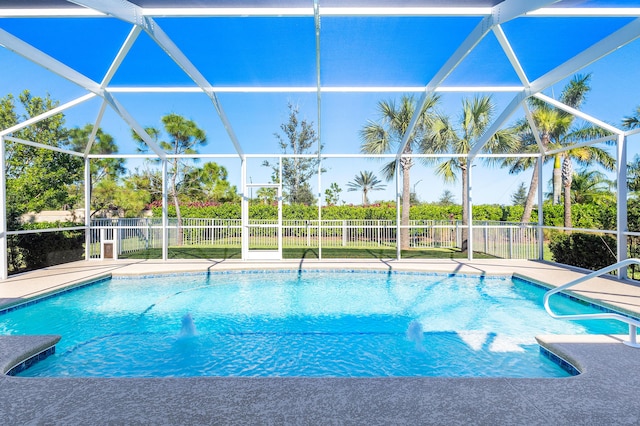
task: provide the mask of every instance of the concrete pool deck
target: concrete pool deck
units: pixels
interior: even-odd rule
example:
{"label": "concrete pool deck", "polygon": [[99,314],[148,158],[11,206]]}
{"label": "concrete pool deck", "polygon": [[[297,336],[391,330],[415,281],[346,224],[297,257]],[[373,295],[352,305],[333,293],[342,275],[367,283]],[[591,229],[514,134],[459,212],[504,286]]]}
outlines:
{"label": "concrete pool deck", "polygon": [[[0,414],[3,424],[406,424],[542,424],[565,425],[640,424],[640,401],[636,390],[640,374],[640,349],[630,348],[620,342],[627,336],[537,336],[540,344],[577,367],[582,373],[575,377],[551,379],[478,378],[251,378],[215,377],[139,379],[25,378],[0,375]],[[583,276],[583,272],[535,261],[485,260],[320,261],[257,262],[181,260],[177,261],[134,261],[78,262],[19,275],[0,283],[0,309],[67,288],[89,279],[105,276],[207,271],[231,269],[377,269],[496,275],[516,275],[554,287]],[[599,278],[576,286],[576,294],[640,316],[640,286],[607,278]],[[56,343],[57,336],[0,336],[0,368],[3,374],[16,364]]]}

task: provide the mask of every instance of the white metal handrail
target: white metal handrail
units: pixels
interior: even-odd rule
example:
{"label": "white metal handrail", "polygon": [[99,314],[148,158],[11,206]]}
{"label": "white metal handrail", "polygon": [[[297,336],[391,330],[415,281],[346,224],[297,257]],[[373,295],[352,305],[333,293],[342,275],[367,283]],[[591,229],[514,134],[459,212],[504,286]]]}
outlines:
{"label": "white metal handrail", "polygon": [[554,313],[549,306],[549,299],[552,295],[565,290],[571,287],[620,268],[625,267],[631,264],[640,264],[640,259],[634,258],[630,258],[606,267],[563,285],[555,288],[546,292],[543,299],[545,309],[550,316],[557,319],[570,319],[574,320],[595,319],[612,319],[627,323],[629,327],[629,341],[623,341],[626,345],[640,349],[640,345],[637,341],[637,329],[640,325],[640,321],[630,318],[620,314],[614,313],[581,314],[567,315],[559,315]]}

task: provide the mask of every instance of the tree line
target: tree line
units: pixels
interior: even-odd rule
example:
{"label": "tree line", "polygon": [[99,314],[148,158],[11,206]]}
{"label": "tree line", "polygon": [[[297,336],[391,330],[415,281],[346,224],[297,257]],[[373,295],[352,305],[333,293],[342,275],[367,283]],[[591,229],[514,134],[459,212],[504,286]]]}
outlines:
{"label": "tree line", "polygon": [[[419,161],[430,167],[446,182],[461,182],[461,220],[468,224],[467,197],[469,166],[467,155],[494,119],[495,105],[491,96],[477,96],[463,99],[459,113],[454,119],[441,111],[439,95],[430,95],[420,104],[411,96],[404,95],[398,100],[383,100],[377,104],[378,116],[363,125],[360,133],[362,154],[396,153],[400,148],[404,154],[453,154],[447,158],[438,157],[414,159],[405,157],[384,164],[380,170],[383,179],[393,180],[397,172],[402,178],[401,217],[403,226],[408,224],[410,208],[417,198],[411,190],[410,170]],[[527,102],[537,132],[523,119],[497,132],[486,141],[481,153],[494,154],[538,153],[541,146],[546,150],[572,147],[548,157],[494,157],[476,160],[493,166],[506,167],[513,174],[533,170],[528,189],[523,184],[513,196],[514,204],[523,203],[523,223],[531,220],[538,184],[538,161],[554,162],[551,203],[564,205],[564,227],[572,227],[571,208],[574,203],[597,202],[600,197],[611,196],[611,184],[602,173],[590,167],[597,165],[605,171],[615,168],[615,160],[607,150],[597,146],[580,146],[581,142],[609,135],[607,130],[577,121],[574,116],[532,97]],[[6,144],[7,202],[7,218],[11,227],[18,227],[18,217],[27,212],[81,206],[84,194],[83,164],[81,158],[8,140]],[[90,175],[92,215],[108,210],[135,217],[147,206],[161,201],[162,177],[157,162],[128,171],[122,158],[91,159]],[[271,182],[282,184],[284,201],[289,204],[315,205],[317,201],[310,186],[310,179],[319,172],[319,153],[322,149],[312,122],[302,119],[297,106],[288,104],[288,119],[274,135],[282,154],[313,154],[282,159],[282,164],[267,161],[262,165],[271,169]],[[190,158],[177,157],[167,160],[168,193],[177,218],[181,220],[181,205],[190,202],[237,203],[239,199],[237,188],[229,183],[226,168],[214,162],[199,163]],[[92,125],[67,129],[64,114],[58,114],[15,132],[13,137],[55,147],[94,154],[118,154],[118,147],[113,137]],[[206,134],[195,122],[177,114],[168,114],[160,119],[161,126],[144,129],[161,149],[170,154],[196,154],[208,143]],[[15,98],[10,94],[0,99],[0,128],[7,128],[56,107],[59,103],[47,96],[38,98],[25,91]],[[590,75],[575,75],[562,91],[559,101],[578,110],[590,91]],[[358,172],[346,186],[347,191],[361,191],[363,205],[368,205],[371,192],[386,188],[372,170]],[[640,190],[640,158],[636,157],[629,165],[628,187],[632,191]],[[324,191],[326,205],[339,204],[342,187],[333,181]],[[268,204],[276,200],[272,188],[261,188],[255,196]],[[623,126],[628,129],[640,126],[640,106],[634,115],[624,118]],[[150,149],[136,134],[131,133],[140,153]],[[417,109],[421,107],[411,129],[409,124]],[[452,203],[453,197],[445,193],[442,197]],[[583,167],[575,172],[573,162]],[[411,130],[410,137],[404,140],[407,130]]]}

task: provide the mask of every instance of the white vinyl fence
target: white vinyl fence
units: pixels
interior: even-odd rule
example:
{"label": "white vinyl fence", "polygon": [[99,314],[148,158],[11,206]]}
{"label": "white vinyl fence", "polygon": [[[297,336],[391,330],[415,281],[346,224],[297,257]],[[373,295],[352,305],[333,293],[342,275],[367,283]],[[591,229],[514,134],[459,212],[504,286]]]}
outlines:
{"label": "white vinyl fence", "polygon": [[537,227],[532,225],[526,225],[519,223],[512,223],[493,221],[478,221],[473,223],[474,230],[473,237],[473,250],[500,258],[513,259],[534,259],[538,258],[539,250],[537,231]]}
{"label": "white vinyl fence", "polygon": [[[394,221],[386,220],[322,220],[284,220],[282,226],[283,248],[307,247],[314,248],[350,247],[354,248],[395,247],[397,229]],[[133,219],[122,218],[118,219],[94,219],[91,225],[91,258],[101,259],[105,244],[110,244],[119,256],[151,249],[160,249],[162,245],[162,220],[158,218],[139,218]],[[538,243],[535,227],[525,226],[519,223],[491,222],[473,222],[473,250],[502,258],[532,259],[538,256]],[[184,219],[179,230],[176,218],[170,218],[168,230],[168,246],[173,247],[179,244],[179,232],[182,232],[182,246],[241,248],[242,223],[240,219]],[[410,247],[418,249],[461,247],[462,225],[456,221],[410,221]],[[250,248],[260,247],[264,248],[277,247],[277,228],[268,225],[277,225],[277,221],[251,220],[249,224]]]}

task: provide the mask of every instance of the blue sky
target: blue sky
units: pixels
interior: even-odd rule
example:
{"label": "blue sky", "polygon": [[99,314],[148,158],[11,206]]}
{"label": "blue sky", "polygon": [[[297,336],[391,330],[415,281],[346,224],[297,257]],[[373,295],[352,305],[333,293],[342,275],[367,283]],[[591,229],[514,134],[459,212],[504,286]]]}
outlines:
{"label": "blue sky", "polygon": [[[476,24],[480,18],[326,18],[321,20],[321,80],[325,86],[424,86]],[[158,23],[214,86],[314,86],[316,81],[314,28],[312,18],[200,18],[191,20],[185,30],[183,19],[161,18]],[[92,19],[0,19],[0,27],[30,43],[99,82],[132,26],[110,18]],[[631,21],[627,18],[611,18],[597,21],[589,18],[519,19],[502,25],[530,80],[534,80],[594,42]],[[318,103],[315,93],[219,93],[219,99],[246,153],[279,153],[275,134],[287,119],[289,101],[299,106],[301,117],[318,125]],[[616,126],[640,104],[637,82],[640,57],[640,45],[637,41],[580,71],[592,73],[592,90],[582,110]],[[209,143],[201,152],[231,154],[235,151],[210,101],[202,94],[115,94],[142,126],[159,126],[161,115],[176,112],[196,121],[207,132]],[[321,134],[326,154],[351,154],[360,152],[359,130],[370,120],[375,120],[378,100],[400,98],[400,93],[323,93]],[[111,86],[156,85],[194,86],[188,77],[143,32],[115,76]],[[0,96],[28,89],[35,95],[48,94],[63,103],[85,94],[84,90],[0,47]],[[449,77],[444,85],[514,85],[519,82],[491,33]],[[529,183],[530,171],[513,177],[502,170],[478,164],[474,169],[473,202],[509,204],[520,182]],[[328,172],[322,177],[323,189],[334,181],[345,189],[341,198],[348,203],[360,203],[360,194],[346,191],[345,185],[361,170],[370,170],[380,176],[381,162],[362,159],[331,159],[323,163]],[[461,201],[459,184],[445,186],[429,167],[418,165],[412,171],[412,185],[422,201],[436,201],[447,188]],[[115,137],[122,153],[134,153],[129,128],[115,113],[107,111],[101,127]],[[93,100],[66,112],[67,123],[71,128],[95,121],[101,100]],[[462,98],[471,93],[443,93],[441,109],[453,117],[458,115]],[[261,166],[261,159],[250,160],[248,174],[253,182],[268,181],[270,170]],[[229,169],[231,183],[240,186],[239,160],[217,160]],[[512,92],[493,95],[498,114],[512,98]],[[370,195],[371,200],[394,199],[394,184],[390,181],[387,190]],[[545,94],[557,98],[566,80],[546,90]],[[629,158],[639,151],[637,138],[630,138]],[[545,169],[545,184],[550,175],[550,166]],[[139,162],[130,160],[129,167],[140,166]],[[522,116],[518,111],[512,121]]]}

